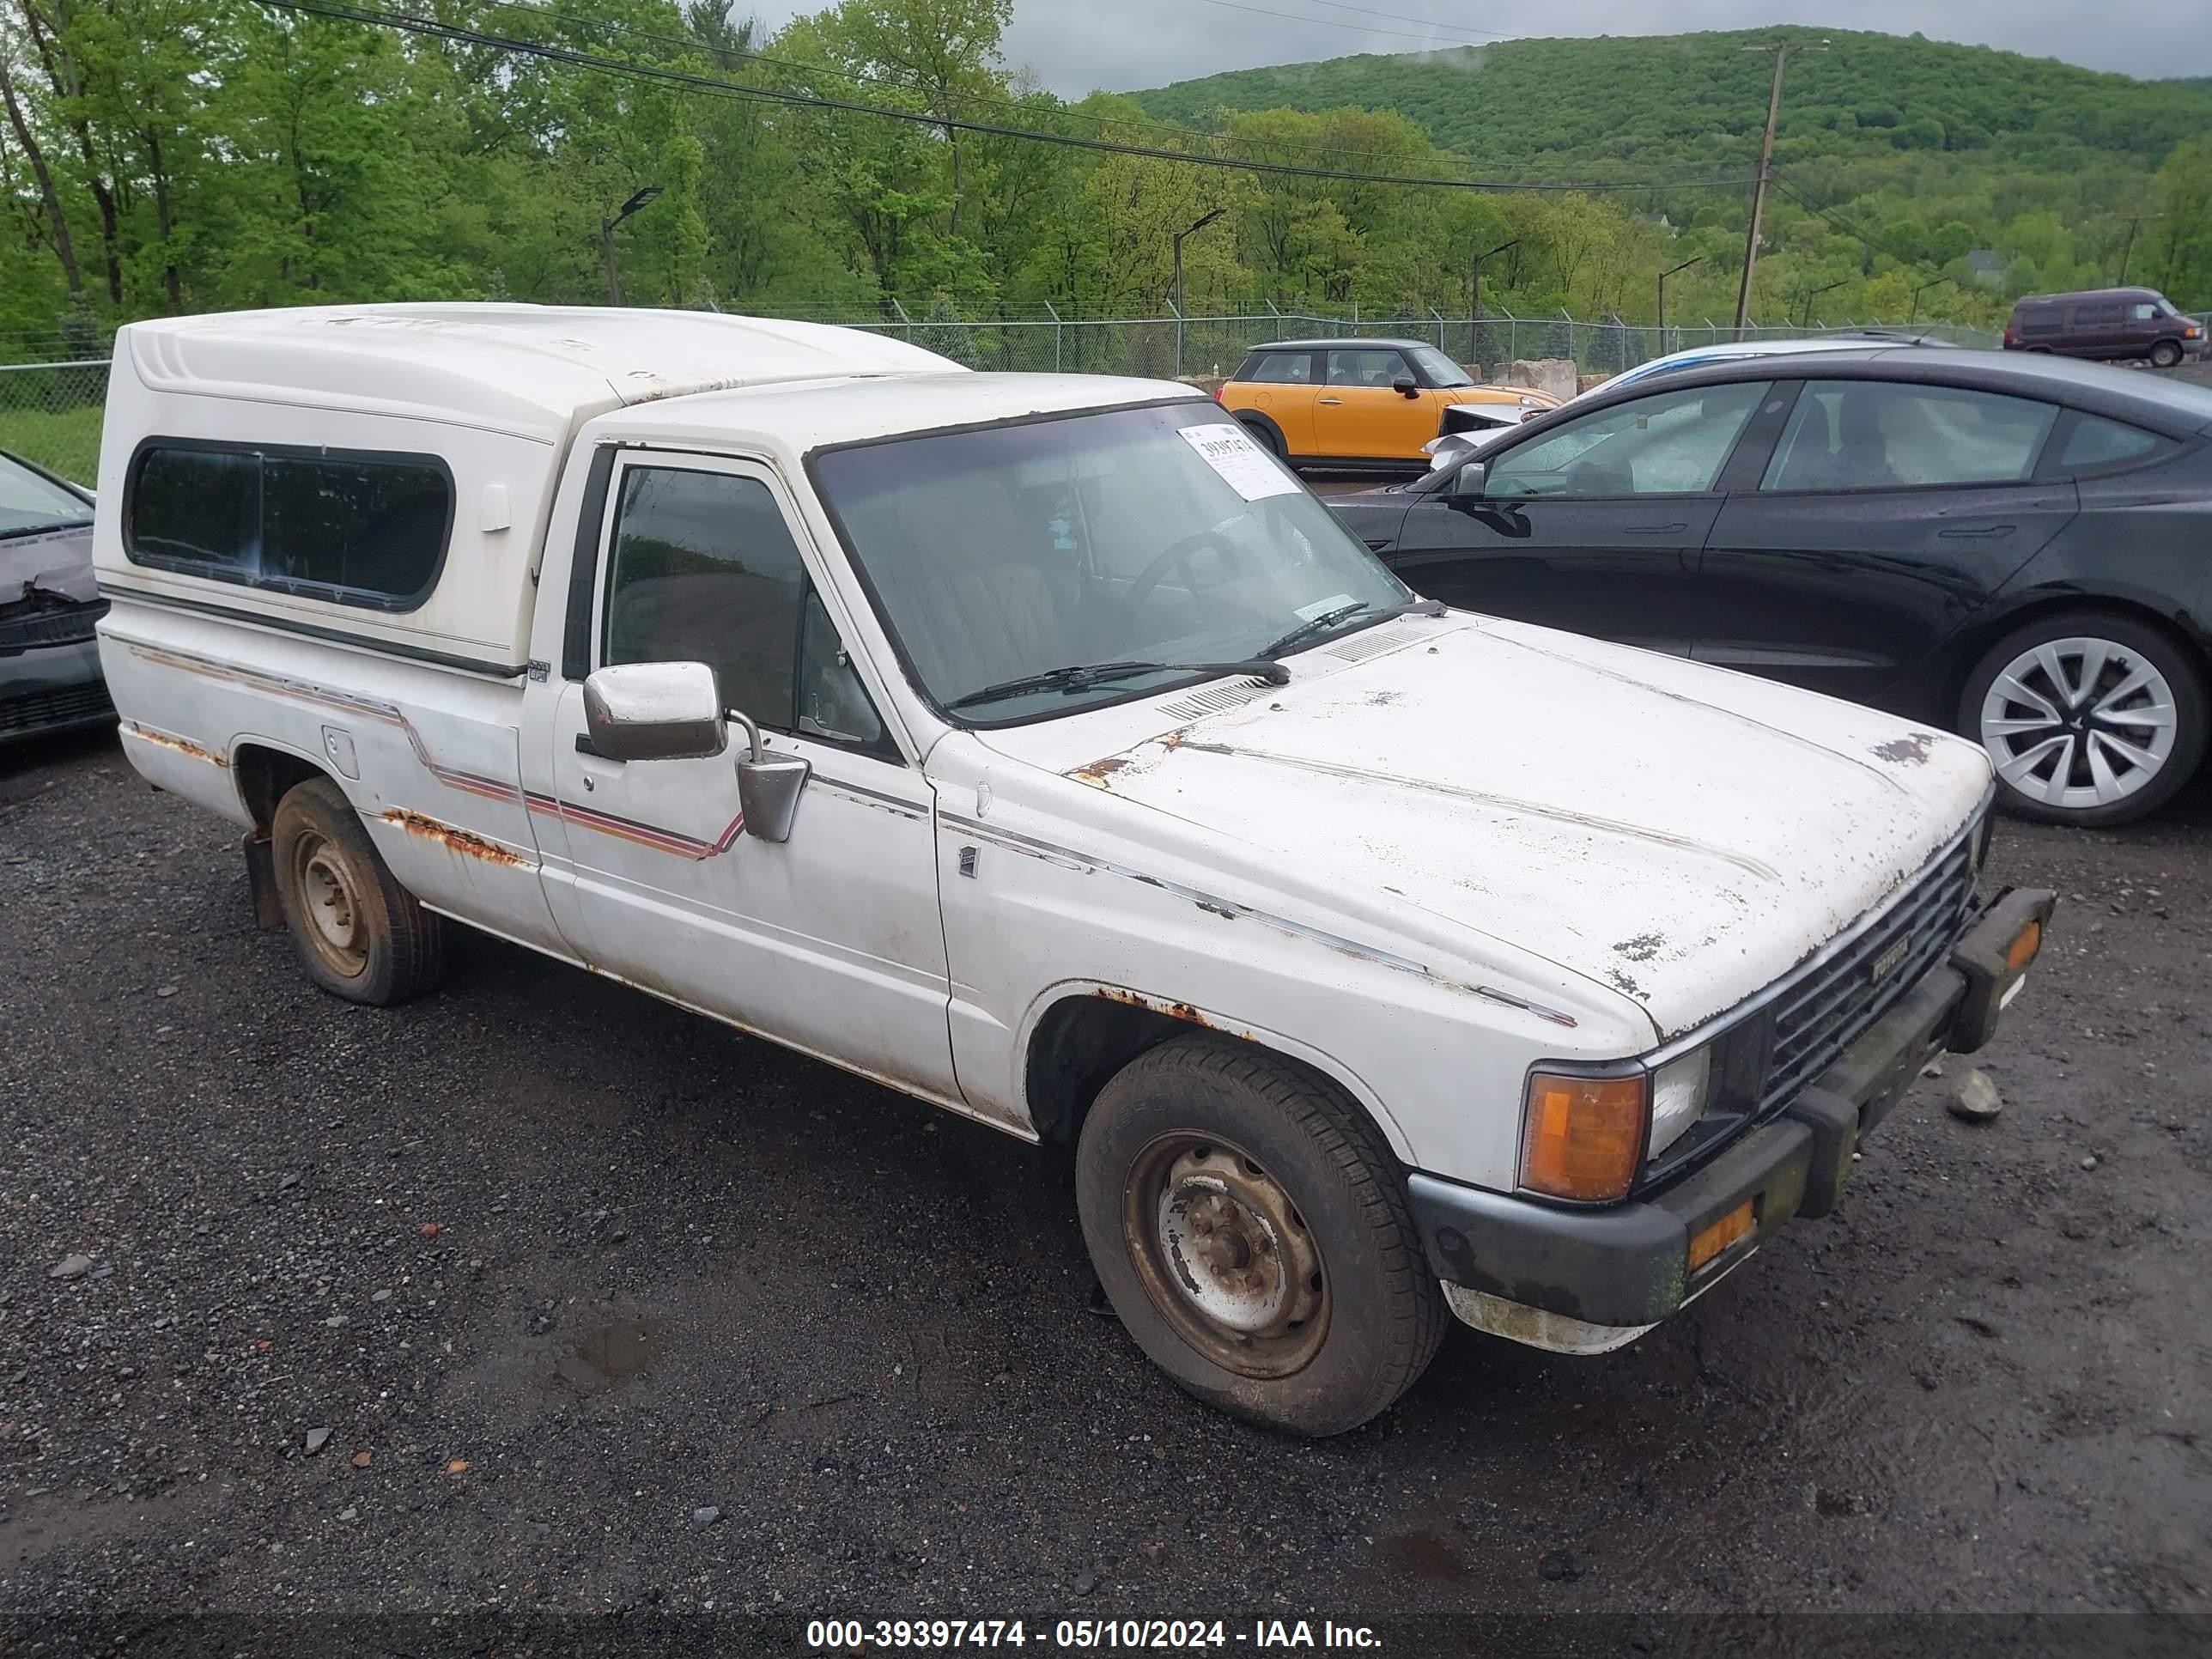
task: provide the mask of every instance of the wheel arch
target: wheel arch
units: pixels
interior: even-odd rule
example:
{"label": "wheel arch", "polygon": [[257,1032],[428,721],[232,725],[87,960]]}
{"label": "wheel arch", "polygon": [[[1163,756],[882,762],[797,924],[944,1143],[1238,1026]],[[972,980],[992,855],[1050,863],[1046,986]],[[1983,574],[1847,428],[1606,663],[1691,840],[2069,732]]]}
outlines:
{"label": "wheel arch", "polygon": [[1279,425],[1266,414],[1253,409],[1237,409],[1231,411],[1233,417],[1241,424],[1267,438],[1279,457],[1286,460],[1291,458],[1286,440]]}
{"label": "wheel arch", "polygon": [[1173,1038],[1200,1030],[1256,1048],[1341,1095],[1370,1121],[1402,1165],[1418,1167],[1406,1133],[1364,1082],[1333,1058],[1293,1038],[1258,1028],[1183,1001],[1102,981],[1076,981],[1055,986],[1040,997],[1030,1017],[1021,1046],[1023,1098],[1042,1142],[1073,1145],[1092,1103],[1109,1079],[1138,1055]]}
{"label": "wheel arch", "polygon": [[276,931],[285,923],[274,870],[271,831],[277,805],[292,788],[315,777],[329,778],[343,791],[343,786],[322,765],[287,744],[256,737],[236,739],[229,749],[230,770],[240,800],[253,823],[243,843],[256,924],[262,932]]}
{"label": "wheel arch", "polygon": [[2007,635],[2048,617],[2064,614],[2107,615],[2148,626],[2165,635],[2208,682],[2212,685],[2212,639],[2169,605],[2151,596],[2118,590],[2046,589],[2023,594],[2002,609],[1976,616],[1955,635],[1947,665],[1942,705],[1947,720],[1956,720],[1966,689],[1986,653]]}

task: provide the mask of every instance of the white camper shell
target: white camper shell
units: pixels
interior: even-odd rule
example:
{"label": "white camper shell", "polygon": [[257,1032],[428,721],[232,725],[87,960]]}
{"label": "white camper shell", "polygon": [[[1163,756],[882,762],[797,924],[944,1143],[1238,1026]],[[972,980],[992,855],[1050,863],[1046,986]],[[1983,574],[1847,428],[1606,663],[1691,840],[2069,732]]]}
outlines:
{"label": "white camper shell", "polygon": [[1024,1138],[1073,1143],[1085,1243],[1127,1334],[1193,1395],[1267,1425],[1330,1434],[1372,1418],[1419,1377],[1450,1314],[1482,1330],[1564,1352],[1629,1342],[1741,1265],[1779,1227],[1838,1201],[1854,1151],[1931,1054],[1986,1042],[2034,957],[2051,895],[1979,896],[1991,776],[1980,747],[1784,685],[1431,604],[1411,592],[1215,404],[1170,381],[981,374],[873,333],[701,314],[443,305],[335,307],[137,323],[118,331],[99,482],[100,652],[129,760],[147,779],[238,825],[262,925],[289,929],[307,975],[337,996],[386,1004],[434,987],[446,927],[462,922],[823,1059]]}

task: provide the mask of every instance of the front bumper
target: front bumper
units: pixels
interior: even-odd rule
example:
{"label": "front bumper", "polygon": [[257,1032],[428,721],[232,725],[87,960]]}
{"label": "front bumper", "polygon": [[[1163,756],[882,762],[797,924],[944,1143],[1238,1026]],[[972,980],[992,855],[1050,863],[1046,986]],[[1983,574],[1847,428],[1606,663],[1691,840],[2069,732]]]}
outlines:
{"label": "front bumper", "polygon": [[0,653],[0,744],[85,726],[113,723],[116,716],[103,683],[96,640]]}
{"label": "front bumper", "polygon": [[[1642,1200],[1601,1208],[1568,1208],[1414,1173],[1408,1181],[1412,1206],[1432,1265],[1461,1318],[1480,1328],[1548,1347],[1595,1352],[1641,1334],[1724,1276],[1794,1217],[1827,1215],[1840,1200],[1858,1139],[1881,1121],[1929,1058],[1946,1049],[1969,1054],[1984,1045],[2032,962],[2040,932],[2022,961],[2014,951],[2032,923],[2039,930],[2055,908],[2052,892],[2021,890],[2002,895],[1965,932],[1944,964],[1932,969],[1778,1115],[1749,1130],[1723,1156]],[[1750,1231],[1692,1270],[1690,1243],[1705,1230],[1748,1203],[1753,1211]]]}

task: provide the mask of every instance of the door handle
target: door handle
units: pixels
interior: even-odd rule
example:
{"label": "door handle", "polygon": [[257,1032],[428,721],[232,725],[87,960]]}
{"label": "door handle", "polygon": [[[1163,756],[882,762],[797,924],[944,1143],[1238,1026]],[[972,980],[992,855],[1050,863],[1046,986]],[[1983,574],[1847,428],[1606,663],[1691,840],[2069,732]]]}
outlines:
{"label": "door handle", "polygon": [[1317,406],[1340,406],[1342,402],[1341,398],[1324,398],[1317,399]]}
{"label": "door handle", "polygon": [[1688,529],[1686,522],[1676,521],[1666,523],[1632,525],[1626,526],[1626,533],[1641,535],[1674,534],[1683,533]]}
{"label": "door handle", "polygon": [[1984,526],[1949,527],[1938,531],[1939,537],[1948,538],[2000,538],[2014,533],[2015,526],[2010,524],[1996,524]]}
{"label": "door handle", "polygon": [[618,758],[607,757],[599,750],[586,731],[579,731],[574,737],[574,750],[577,754],[605,761],[609,763],[619,765],[625,763]]}
{"label": "door handle", "polygon": [[1368,538],[1364,539],[1370,550],[1379,552],[1392,546],[1392,538]]}

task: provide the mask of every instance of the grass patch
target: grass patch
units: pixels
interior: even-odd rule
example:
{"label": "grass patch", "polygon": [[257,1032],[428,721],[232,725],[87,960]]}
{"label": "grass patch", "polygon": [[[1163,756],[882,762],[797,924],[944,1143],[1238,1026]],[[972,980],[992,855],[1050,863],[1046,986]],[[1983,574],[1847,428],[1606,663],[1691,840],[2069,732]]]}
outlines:
{"label": "grass patch", "polygon": [[97,405],[87,405],[62,411],[0,409],[0,449],[18,456],[60,476],[89,488],[95,484],[104,410]]}

